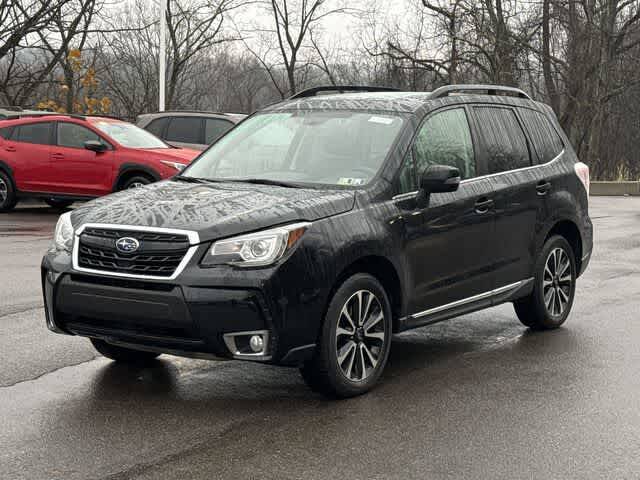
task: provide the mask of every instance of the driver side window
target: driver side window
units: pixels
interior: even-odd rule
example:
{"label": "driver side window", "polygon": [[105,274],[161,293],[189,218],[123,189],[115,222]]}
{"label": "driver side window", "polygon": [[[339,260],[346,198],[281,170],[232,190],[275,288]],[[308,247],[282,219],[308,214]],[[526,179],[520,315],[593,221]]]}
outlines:
{"label": "driver side window", "polygon": [[104,142],[97,134],[86,128],[72,123],[64,122],[59,122],[57,126],[57,146],[84,149],[84,142],[89,141],[99,141],[104,144]]}
{"label": "driver side window", "polygon": [[421,127],[416,138],[413,150],[417,176],[421,176],[423,171],[430,165],[446,165],[458,168],[462,179],[467,179],[476,176],[476,169],[472,138],[466,114],[464,108],[453,108],[435,114],[428,118]]}

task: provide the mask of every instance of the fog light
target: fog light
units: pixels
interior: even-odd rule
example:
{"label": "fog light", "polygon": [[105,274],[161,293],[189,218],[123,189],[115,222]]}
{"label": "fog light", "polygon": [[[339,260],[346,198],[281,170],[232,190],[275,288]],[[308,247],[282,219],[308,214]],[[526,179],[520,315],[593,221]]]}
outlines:
{"label": "fog light", "polygon": [[262,337],[258,335],[252,335],[250,339],[250,347],[252,351],[257,353],[262,351],[263,349],[264,343]]}

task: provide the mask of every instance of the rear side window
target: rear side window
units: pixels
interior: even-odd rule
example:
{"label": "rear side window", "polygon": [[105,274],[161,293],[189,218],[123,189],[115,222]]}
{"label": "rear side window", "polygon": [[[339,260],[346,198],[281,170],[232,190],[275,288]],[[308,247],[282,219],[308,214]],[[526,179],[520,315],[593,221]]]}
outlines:
{"label": "rear side window", "polygon": [[231,128],[234,127],[232,123],[228,121],[219,119],[205,119],[205,144],[211,144],[219,138]]}
{"label": "rear side window", "polygon": [[169,122],[165,140],[175,142],[199,144],[202,143],[201,136],[202,119],[197,117],[172,117]]}
{"label": "rear side window", "polygon": [[508,108],[490,107],[475,107],[474,111],[478,121],[478,128],[483,138],[487,153],[487,165],[489,174],[531,166],[526,137],[513,110]]}
{"label": "rear side window", "polygon": [[418,178],[429,165],[446,165],[458,168],[462,179],[476,177],[475,159],[472,139],[466,114],[463,108],[454,108],[437,113],[428,118],[421,127],[416,138],[414,148],[415,162]]}
{"label": "rear side window", "polygon": [[165,127],[167,124],[169,119],[166,117],[163,118],[155,119],[150,124],[145,127],[145,131],[146,130],[160,138],[164,138],[162,136],[164,132]]}
{"label": "rear side window", "polygon": [[13,127],[6,127],[0,129],[0,137],[4,138],[5,139],[10,139],[13,129]]}
{"label": "rear side window", "polygon": [[51,143],[51,134],[52,122],[39,122],[41,123],[23,124],[15,127],[15,130],[12,136],[12,140],[28,143],[47,145]]}
{"label": "rear side window", "polygon": [[101,141],[101,138],[94,132],[82,126],[71,123],[60,122],[62,123],[58,123],[57,132],[57,145],[65,147],[78,148],[84,148],[84,143],[87,141]]}
{"label": "rear side window", "polygon": [[542,113],[526,108],[521,108],[520,113],[524,124],[529,134],[538,158],[538,163],[546,163],[552,160],[560,154],[564,148],[563,142],[547,117]]}

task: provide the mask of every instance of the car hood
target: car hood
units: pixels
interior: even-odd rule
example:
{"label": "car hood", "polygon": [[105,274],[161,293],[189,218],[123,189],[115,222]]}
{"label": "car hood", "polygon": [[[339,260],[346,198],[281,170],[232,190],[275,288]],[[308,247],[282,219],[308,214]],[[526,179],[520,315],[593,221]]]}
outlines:
{"label": "car hood", "polygon": [[149,152],[153,152],[154,157],[166,160],[178,161],[178,162],[187,164],[191,162],[195,157],[201,153],[201,151],[185,148],[172,148],[168,149],[148,149]]}
{"label": "car hood", "polygon": [[174,181],[164,181],[134,189],[127,190],[94,200],[72,211],[71,218],[74,229],[89,223],[97,223],[133,226],[161,227],[197,231],[202,242],[297,221],[312,221],[345,212],[353,208],[356,194],[352,191],[338,190],[300,189],[275,186],[238,183],[193,184]]}

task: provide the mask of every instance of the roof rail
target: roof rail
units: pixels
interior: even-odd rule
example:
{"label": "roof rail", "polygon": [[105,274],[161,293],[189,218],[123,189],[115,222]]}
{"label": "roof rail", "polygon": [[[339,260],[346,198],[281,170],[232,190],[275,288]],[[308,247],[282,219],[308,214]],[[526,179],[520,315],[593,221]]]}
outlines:
{"label": "roof rail", "polygon": [[18,106],[8,105],[0,105],[0,109],[11,111],[19,112],[23,110],[22,107]]}
{"label": "roof rail", "polygon": [[518,88],[506,86],[494,85],[470,84],[460,84],[458,85],[447,85],[436,89],[430,94],[429,99],[435,99],[448,96],[453,93],[478,92],[486,92],[487,95],[508,95],[531,100],[531,97],[522,90]]}
{"label": "roof rail", "polygon": [[9,120],[13,120],[23,118],[35,117],[35,118],[55,115],[54,113],[50,112],[40,112],[42,113],[34,112],[29,112],[25,113],[18,112],[10,114],[9,114],[6,119]]}
{"label": "roof rail", "polygon": [[310,97],[315,96],[321,92],[335,92],[339,93],[360,92],[388,92],[399,91],[398,89],[390,87],[370,86],[344,85],[331,85],[329,86],[318,86],[303,90],[291,96],[288,100]]}
{"label": "roof rail", "polygon": [[154,115],[168,113],[174,114],[178,113],[199,114],[206,114],[226,116],[235,115],[247,115],[246,113],[236,112],[222,112],[202,110],[165,110],[161,112],[160,111],[156,112],[148,112],[140,114],[137,116],[148,115]]}
{"label": "roof rail", "polygon": [[11,119],[11,120],[23,118],[34,118],[43,117],[58,116],[67,117],[79,120],[85,120],[89,117],[102,117],[117,120],[122,120],[122,118],[115,116],[103,114],[95,114],[97,115],[89,114],[65,113],[52,112],[48,111],[43,111],[41,112],[19,112],[13,113],[8,115],[6,119]]}

